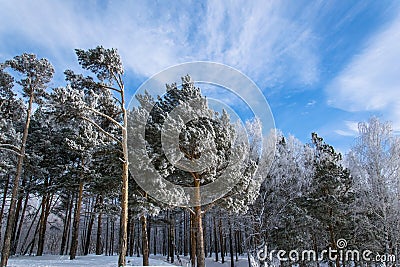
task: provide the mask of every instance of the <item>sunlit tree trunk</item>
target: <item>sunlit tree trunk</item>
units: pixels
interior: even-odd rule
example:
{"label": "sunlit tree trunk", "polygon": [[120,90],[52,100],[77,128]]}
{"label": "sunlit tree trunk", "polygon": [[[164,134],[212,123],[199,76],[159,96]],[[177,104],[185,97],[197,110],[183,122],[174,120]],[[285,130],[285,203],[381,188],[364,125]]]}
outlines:
{"label": "sunlit tree trunk", "polygon": [[125,108],[125,104],[124,89],[121,81],[120,80],[121,88],[121,107],[123,116],[122,139],[123,164],[122,180],[121,199],[121,209],[120,226],[119,249],[119,253],[118,266],[126,266],[127,243],[127,239],[128,207],[128,178],[129,164],[128,157],[127,134],[127,112]]}
{"label": "sunlit tree trunk", "polygon": [[195,194],[195,202],[197,206],[196,205],[194,209],[195,215],[195,224],[197,229],[196,234],[196,241],[197,239],[196,245],[197,267],[204,267],[205,265],[205,260],[204,241],[202,215],[201,202],[200,181],[199,176],[195,173],[192,175],[194,176]]}

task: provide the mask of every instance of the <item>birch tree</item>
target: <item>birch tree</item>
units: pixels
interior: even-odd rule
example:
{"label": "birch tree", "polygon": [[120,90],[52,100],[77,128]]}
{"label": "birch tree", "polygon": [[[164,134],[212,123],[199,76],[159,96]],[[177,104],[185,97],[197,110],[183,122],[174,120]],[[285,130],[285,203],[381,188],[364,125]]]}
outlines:
{"label": "birch tree", "polygon": [[356,230],[358,234],[356,237],[357,246],[364,249],[368,249],[382,253],[395,253],[398,249],[399,241],[400,243],[399,231],[400,183],[399,175],[400,161],[399,157],[400,151],[400,140],[398,136],[395,136],[390,122],[383,122],[375,117],[371,117],[368,121],[359,123],[359,135],[347,158],[348,165],[355,180],[357,199],[355,207],[355,220],[358,222]]}

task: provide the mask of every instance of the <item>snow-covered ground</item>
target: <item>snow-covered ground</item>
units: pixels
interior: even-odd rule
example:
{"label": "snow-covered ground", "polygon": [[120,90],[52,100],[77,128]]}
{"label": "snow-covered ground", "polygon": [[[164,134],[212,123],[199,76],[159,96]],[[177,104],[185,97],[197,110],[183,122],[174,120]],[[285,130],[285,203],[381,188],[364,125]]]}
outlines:
{"label": "snow-covered ground", "polygon": [[[104,267],[115,267],[117,264],[118,256],[99,256],[95,255],[79,256],[74,260],[69,260],[69,256],[49,255],[42,256],[25,256],[11,257],[8,262],[8,267],[70,267],[74,266],[91,267],[95,266]],[[185,257],[181,257],[180,263],[175,257],[175,261],[174,265],[166,262],[166,257],[159,255],[150,257],[150,266],[190,266],[189,260]],[[206,258],[206,267],[230,267],[230,261],[228,260],[223,264],[215,262],[213,258]],[[141,266],[142,262],[142,258],[134,257],[127,257],[127,266]],[[235,263],[235,267],[247,267],[248,265],[247,259],[241,258]]]}
{"label": "snow-covered ground", "polygon": [[[95,266],[104,267],[116,267],[118,260],[118,256],[101,256],[93,255],[83,256],[79,256],[74,260],[69,260],[69,256],[49,255],[45,255],[43,256],[27,256],[11,257],[8,262],[8,267],[68,267],[72,266],[76,267],[79,266],[86,267],[84,266],[91,267]],[[142,258],[132,257],[127,257],[127,266],[140,266],[142,263]],[[150,266],[173,266],[165,261],[161,260],[154,259],[150,259]]]}

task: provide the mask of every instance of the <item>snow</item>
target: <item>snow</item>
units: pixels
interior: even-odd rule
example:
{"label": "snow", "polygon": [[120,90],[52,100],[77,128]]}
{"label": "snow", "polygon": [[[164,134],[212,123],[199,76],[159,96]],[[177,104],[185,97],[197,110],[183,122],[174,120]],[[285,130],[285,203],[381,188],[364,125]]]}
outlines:
{"label": "snow", "polygon": [[[104,267],[115,267],[117,264],[118,256],[91,255],[83,256],[79,256],[74,260],[70,260],[68,255],[61,256],[57,255],[45,255],[43,256],[23,256],[11,257],[8,262],[8,267],[70,267],[74,266],[87,267],[99,266]],[[173,264],[168,263],[165,256],[158,255],[150,257],[150,266],[191,266],[188,257],[181,257],[179,262],[175,257],[175,263]],[[206,258],[206,267],[230,267],[230,262],[228,258],[224,264],[220,262],[215,262],[214,258]],[[141,266],[142,262],[142,258],[138,257],[126,257],[127,266]],[[240,257],[238,262],[235,261],[235,267],[247,267],[248,265],[247,258]]]}
{"label": "snow", "polygon": [[[84,267],[87,266],[116,267],[118,260],[118,256],[89,255],[85,256],[79,256],[74,260],[70,260],[68,255],[61,256],[57,255],[45,255],[43,256],[27,256],[11,257],[8,262],[8,267],[27,267],[25,266],[34,267],[59,267],[80,266]],[[126,257],[127,266],[142,266],[142,258],[134,257]],[[162,260],[150,259],[150,266],[174,266]]]}

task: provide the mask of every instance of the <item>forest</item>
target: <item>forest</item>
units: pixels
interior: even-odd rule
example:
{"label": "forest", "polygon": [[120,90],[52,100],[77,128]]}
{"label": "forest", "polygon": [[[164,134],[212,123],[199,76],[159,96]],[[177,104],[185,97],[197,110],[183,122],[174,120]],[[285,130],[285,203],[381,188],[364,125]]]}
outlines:
{"label": "forest", "polygon": [[[76,49],[77,60],[82,68],[82,73],[64,69],[65,83],[54,87],[54,68],[48,60],[29,53],[18,55],[0,64],[0,174],[1,194],[0,223],[1,266],[7,266],[8,259],[20,255],[42,256],[47,254],[68,255],[71,260],[84,255],[118,255],[118,266],[126,266],[126,256],[142,257],[142,266],[148,266],[151,255],[160,255],[171,264],[183,265],[184,259],[189,259],[191,266],[206,266],[206,259],[232,266],[243,260],[247,266],[319,266],[324,263],[333,266],[377,264],[377,255],[387,255],[381,264],[394,264],[393,260],[399,257],[400,235],[400,139],[392,129],[391,123],[375,116],[357,126],[359,131],[350,150],[343,155],[316,133],[310,133],[309,142],[303,143],[294,136],[284,134],[277,129],[273,135],[263,138],[258,119],[247,121],[242,128],[231,120],[227,112],[218,113],[209,108],[205,98],[186,73],[182,73],[182,84],[166,85],[164,96],[136,95],[139,106],[129,111],[123,64],[117,50],[98,47],[86,50]],[[193,120],[173,122],[183,129],[179,134],[179,153],[183,153],[188,161],[200,159],[202,154],[207,155],[207,167],[197,171],[186,171],[167,161],[172,157],[162,150],[162,128],[172,110],[186,101],[196,101],[195,105],[184,112],[200,112],[201,116]],[[187,206],[184,194],[167,194],[162,190],[149,195],[136,178],[146,173],[147,166],[138,155],[150,155],[150,163],[160,176],[172,183],[194,188],[197,205]],[[329,249],[370,250],[375,261],[363,259],[325,258],[315,261],[291,257],[287,259],[260,257],[259,251],[267,246],[269,251],[313,250],[317,253]],[[223,175],[236,182],[224,195],[205,203],[199,203],[201,187],[215,181]],[[143,118],[145,113],[148,117],[141,136],[133,142],[130,134]],[[236,157],[242,158],[240,164],[229,164]],[[245,132],[250,137],[247,143],[241,141]],[[272,146],[274,153],[262,156]],[[131,171],[129,164],[136,166],[138,171]],[[338,241],[346,241],[345,247]]]}

